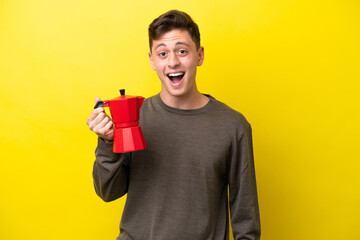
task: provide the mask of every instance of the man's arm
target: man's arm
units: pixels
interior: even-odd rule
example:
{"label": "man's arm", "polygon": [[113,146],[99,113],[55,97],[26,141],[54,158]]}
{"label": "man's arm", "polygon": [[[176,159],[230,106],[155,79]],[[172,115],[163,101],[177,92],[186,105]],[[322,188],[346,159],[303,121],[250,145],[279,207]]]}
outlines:
{"label": "man's arm", "polygon": [[113,147],[112,143],[106,142],[100,138],[98,140],[98,145],[95,151],[96,159],[94,163],[93,170],[93,178],[96,194],[106,202],[112,201],[122,196],[127,193],[129,177],[130,165],[130,153],[125,153],[121,154],[113,152]]}
{"label": "man's arm", "polygon": [[233,143],[232,156],[230,164],[229,177],[229,202],[231,221],[234,236],[234,240],[260,240],[260,222],[258,202],[254,165],[252,141],[252,136],[250,124],[246,123],[244,130],[237,139],[237,143]]}

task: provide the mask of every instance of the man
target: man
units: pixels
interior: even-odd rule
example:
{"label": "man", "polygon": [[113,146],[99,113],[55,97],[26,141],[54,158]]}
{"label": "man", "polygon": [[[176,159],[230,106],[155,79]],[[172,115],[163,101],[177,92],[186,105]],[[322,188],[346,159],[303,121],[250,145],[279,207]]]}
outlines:
{"label": "man", "polygon": [[127,193],[127,199],[120,225],[120,236],[116,239],[151,240],[219,240],[229,239],[228,209],[230,208],[231,222],[235,239],[260,239],[260,225],[252,146],[251,128],[244,116],[208,95],[203,95],[198,91],[196,83],[196,68],[202,65],[204,58],[204,49],[200,44],[200,35],[198,27],[186,13],[174,10],[161,15],[149,25],[150,60],[152,68],[157,74],[161,82],[161,90],[159,94],[145,100],[140,111],[140,122],[147,145],[145,150],[122,154],[112,153],[113,124],[102,108],[94,109],[87,121],[90,129],[99,136],[93,175],[96,193],[105,201],[112,201]]}

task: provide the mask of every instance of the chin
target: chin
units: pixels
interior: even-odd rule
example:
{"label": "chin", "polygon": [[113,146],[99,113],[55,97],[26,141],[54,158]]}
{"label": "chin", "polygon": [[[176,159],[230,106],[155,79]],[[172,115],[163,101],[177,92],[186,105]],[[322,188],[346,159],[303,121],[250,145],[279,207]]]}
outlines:
{"label": "chin", "polygon": [[185,95],[186,94],[182,91],[170,91],[169,94],[170,96],[177,97],[181,97]]}
{"label": "chin", "polygon": [[181,97],[187,94],[186,93],[183,89],[172,89],[166,88],[165,91],[163,91],[165,94],[171,97]]}

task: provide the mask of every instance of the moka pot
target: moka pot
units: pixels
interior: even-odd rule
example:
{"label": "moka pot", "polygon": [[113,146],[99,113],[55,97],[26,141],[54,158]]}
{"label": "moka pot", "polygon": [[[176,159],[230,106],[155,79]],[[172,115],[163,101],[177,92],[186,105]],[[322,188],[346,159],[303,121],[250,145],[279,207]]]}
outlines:
{"label": "moka pot", "polygon": [[139,124],[139,111],[142,104],[145,98],[140,96],[135,96],[125,95],[125,89],[121,89],[120,92],[121,95],[111,100],[98,101],[94,108],[101,107],[109,107],[113,123],[114,123],[113,152],[118,153],[130,152],[135,151],[141,150],[146,148],[146,144],[141,128],[138,124]]}

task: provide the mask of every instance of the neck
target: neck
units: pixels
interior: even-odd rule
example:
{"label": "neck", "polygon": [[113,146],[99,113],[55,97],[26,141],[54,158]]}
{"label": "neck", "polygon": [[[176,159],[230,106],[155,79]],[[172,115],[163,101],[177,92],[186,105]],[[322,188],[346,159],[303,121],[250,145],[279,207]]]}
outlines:
{"label": "neck", "polygon": [[209,102],[209,98],[205,96],[198,91],[196,89],[196,92],[183,96],[173,96],[166,94],[162,91],[160,93],[161,100],[167,105],[174,108],[187,110],[196,109],[200,108],[204,106]]}

